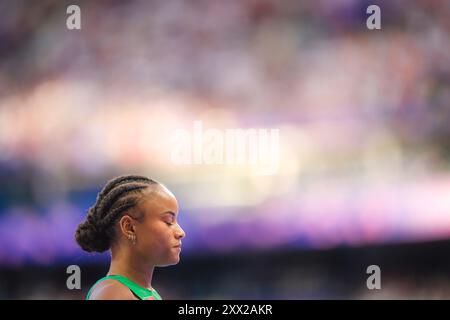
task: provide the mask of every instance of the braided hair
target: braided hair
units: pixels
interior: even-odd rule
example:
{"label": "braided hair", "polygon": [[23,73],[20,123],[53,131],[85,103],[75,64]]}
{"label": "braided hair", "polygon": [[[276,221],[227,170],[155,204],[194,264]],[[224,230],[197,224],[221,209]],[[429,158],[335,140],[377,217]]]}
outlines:
{"label": "braided hair", "polygon": [[114,225],[123,215],[128,210],[136,206],[141,196],[144,189],[151,185],[158,184],[158,182],[142,176],[134,175],[126,175],[117,177],[107,182],[107,183],[97,196],[95,204],[88,209],[86,220],[78,225],[75,235],[75,239],[82,249],[88,252],[103,252],[109,249],[115,236],[115,230]]}

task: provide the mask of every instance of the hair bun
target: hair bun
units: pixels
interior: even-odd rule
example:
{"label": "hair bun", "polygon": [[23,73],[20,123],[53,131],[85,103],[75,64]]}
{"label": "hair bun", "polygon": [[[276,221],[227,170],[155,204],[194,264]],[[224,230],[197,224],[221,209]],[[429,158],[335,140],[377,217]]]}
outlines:
{"label": "hair bun", "polygon": [[109,249],[110,245],[110,242],[107,235],[91,220],[89,216],[86,220],[78,225],[75,235],[75,239],[82,249],[88,252],[103,252]]}

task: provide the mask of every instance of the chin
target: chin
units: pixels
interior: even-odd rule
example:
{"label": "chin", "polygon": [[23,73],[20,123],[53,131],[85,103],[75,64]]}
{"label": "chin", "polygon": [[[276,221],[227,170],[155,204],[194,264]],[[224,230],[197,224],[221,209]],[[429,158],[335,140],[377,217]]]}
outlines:
{"label": "chin", "polygon": [[179,263],[180,259],[179,255],[177,256],[172,258],[168,261],[164,263],[162,263],[157,266],[162,267],[163,267],[175,265]]}
{"label": "chin", "polygon": [[175,265],[179,263],[180,259],[179,255],[172,261],[171,265]]}

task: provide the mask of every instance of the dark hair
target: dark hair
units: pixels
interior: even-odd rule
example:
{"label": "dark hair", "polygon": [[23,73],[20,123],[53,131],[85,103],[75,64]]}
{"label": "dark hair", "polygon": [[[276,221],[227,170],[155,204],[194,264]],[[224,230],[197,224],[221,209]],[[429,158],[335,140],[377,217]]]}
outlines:
{"label": "dark hair", "polygon": [[138,202],[142,190],[153,184],[158,184],[158,182],[142,176],[134,175],[125,175],[113,179],[109,181],[98,194],[95,204],[88,209],[86,220],[78,225],[75,235],[76,241],[82,249],[88,252],[103,252],[109,249],[115,236],[115,230],[114,225],[122,216],[126,211],[136,206]]}

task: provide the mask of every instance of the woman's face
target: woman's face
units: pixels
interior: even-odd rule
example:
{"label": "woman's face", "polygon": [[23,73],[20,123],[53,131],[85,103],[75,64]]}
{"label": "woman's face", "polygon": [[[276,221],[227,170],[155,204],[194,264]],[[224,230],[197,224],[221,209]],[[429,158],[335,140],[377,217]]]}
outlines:
{"label": "woman's face", "polygon": [[186,234],[177,222],[178,214],[178,204],[174,195],[165,187],[161,185],[150,186],[148,193],[147,191],[139,205],[139,223],[135,223],[136,242],[135,247],[137,253],[150,263],[156,266],[164,266],[176,264],[180,261],[181,240]]}

